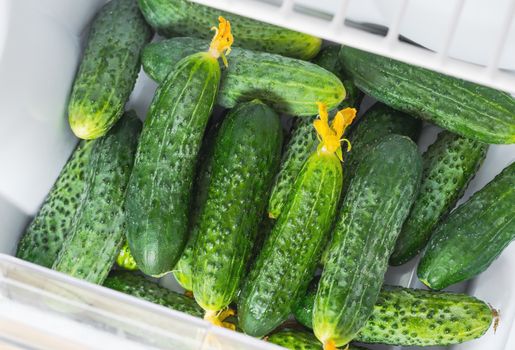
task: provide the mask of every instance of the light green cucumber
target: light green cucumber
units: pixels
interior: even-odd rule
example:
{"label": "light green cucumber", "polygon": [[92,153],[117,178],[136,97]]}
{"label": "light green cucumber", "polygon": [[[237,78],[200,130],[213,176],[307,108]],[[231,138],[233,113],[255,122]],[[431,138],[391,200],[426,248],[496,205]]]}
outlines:
{"label": "light green cucumber", "polygon": [[[323,346],[314,335],[310,332],[294,329],[285,328],[267,337],[266,340],[271,343],[278,345],[291,350],[323,350]],[[365,348],[356,346],[354,345],[350,345],[347,350],[366,350]]]}
{"label": "light green cucumber", "polygon": [[140,54],[143,48],[151,39],[152,31],[145,21],[138,8],[136,0],[114,0],[107,3],[94,18],[89,35],[86,48],[74,82],[68,108],[70,126],[77,137],[85,139],[93,139],[105,135],[123,114],[125,105],[133,88],[140,69]]}
{"label": "light green cucumber", "polygon": [[130,251],[130,249],[127,242],[125,242],[118,255],[116,259],[116,262],[118,266],[124,269],[129,270],[137,270],[137,265]]}

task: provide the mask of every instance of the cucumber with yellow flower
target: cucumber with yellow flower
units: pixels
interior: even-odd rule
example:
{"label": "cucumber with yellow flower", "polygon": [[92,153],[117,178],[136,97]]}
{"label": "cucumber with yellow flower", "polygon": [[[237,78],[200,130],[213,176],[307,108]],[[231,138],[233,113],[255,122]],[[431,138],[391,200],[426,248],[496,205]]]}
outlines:
{"label": "cucumber with yellow flower", "polygon": [[238,313],[239,325],[245,333],[255,336],[264,336],[288,318],[298,297],[305,293],[310,279],[318,263],[322,249],[325,245],[339,201],[343,178],[341,162],[342,155],[341,140],[345,129],[355,117],[356,109],[347,108],[337,113],[330,126],[326,104],[319,103],[319,119],[315,120],[314,125],[320,139],[320,144],[306,161],[295,181],[284,210],[277,221],[250,271],[249,275],[243,286],[238,305]]}

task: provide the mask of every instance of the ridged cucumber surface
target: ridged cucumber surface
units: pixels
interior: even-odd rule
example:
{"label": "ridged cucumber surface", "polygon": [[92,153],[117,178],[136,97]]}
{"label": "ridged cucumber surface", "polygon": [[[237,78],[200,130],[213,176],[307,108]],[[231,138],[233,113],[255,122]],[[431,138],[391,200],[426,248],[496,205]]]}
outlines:
{"label": "ridged cucumber surface", "polygon": [[316,55],[320,49],[322,40],[307,34],[297,32],[223,11],[197,4],[187,0],[139,0],[140,9],[150,25],[159,33],[166,37],[187,36],[210,39],[210,33],[206,30],[216,23],[218,17],[222,16],[231,22],[233,34],[237,39],[237,46],[255,50],[279,54],[286,56],[309,60]]}
{"label": "ridged cucumber surface", "polygon": [[486,270],[490,265],[515,238],[515,217],[514,213],[515,193],[515,163],[511,163],[485,187],[476,193],[465,203],[456,209],[436,227],[418,267],[418,277],[424,284],[433,289],[442,289],[459,282],[467,280]]}
{"label": "ridged cucumber surface", "polygon": [[268,192],[279,163],[282,144],[282,130],[278,115],[271,108],[256,100],[237,106],[228,114],[222,124],[214,145],[211,177],[206,200],[201,213],[198,224],[199,230],[194,249],[193,292],[196,301],[206,312],[206,317],[214,315],[229,305],[235,296],[244,273],[266,205]]}
{"label": "ridged cucumber surface", "polygon": [[[285,328],[267,337],[267,341],[274,344],[278,345],[291,350],[323,350],[323,347],[319,340],[311,333],[306,331],[301,330],[291,329]],[[350,345],[347,350],[366,350],[365,348],[352,345]]]}
{"label": "ridged cucumber surface", "polygon": [[70,232],[52,268],[56,270],[93,283],[101,284],[107,276],[113,265],[124,241],[124,232],[125,217],[123,206],[127,184],[131,173],[139,134],[141,129],[141,123],[134,112],[127,112],[123,118],[115,125],[107,135],[95,142],[90,161],[85,177],[86,185],[84,198],[77,210],[77,214],[71,227]]}
{"label": "ridged cucumber surface", "polygon": [[[280,214],[285,204],[294,181],[303,165],[306,160],[316,148],[318,143],[316,133],[313,127],[313,122],[316,117],[298,118],[294,121],[294,125],[291,132],[291,136],[285,149],[281,162],[280,170],[276,177],[272,188],[268,206],[268,213],[271,218],[277,218]],[[341,67],[338,55],[339,51],[339,46],[328,46],[322,50],[313,62],[341,78]],[[347,95],[345,99],[341,102],[338,108],[354,107],[361,102],[362,94],[354,85],[352,81],[348,80],[343,80]]]}
{"label": "ridged cucumber surface", "polygon": [[388,258],[392,251],[403,222],[407,216],[418,189],[422,169],[421,160],[416,144],[407,137],[398,135],[388,135],[370,149],[366,158],[359,163],[352,179],[334,228],[332,240],[328,247],[328,252],[314,304],[313,325],[315,335],[326,347],[335,346],[343,346],[352,340],[364,325],[371,314],[379,293],[388,264]]}
{"label": "ridged cucumber surface", "polygon": [[123,246],[120,251],[116,259],[116,262],[118,266],[124,269],[129,270],[137,270],[137,265],[130,251],[130,249],[127,242],[125,241]]}
{"label": "ridged cucumber surface", "polygon": [[[344,86],[337,76],[313,63],[269,53],[253,51],[235,47],[231,50],[229,67],[224,70],[217,102],[225,108],[232,108],[241,102],[258,99],[279,112],[297,116],[309,116],[316,115],[318,110],[315,102],[322,102],[326,104],[329,110],[338,106],[346,94]],[[150,44],[143,50],[142,61],[145,72],[157,82],[161,82],[178,60],[194,52],[198,52],[209,45],[209,41],[193,38],[173,38],[157,43]]]}
{"label": "ridged cucumber surface", "polygon": [[94,147],[95,141],[81,141],[63,169],[43,203],[39,211],[26,230],[18,245],[16,256],[24,260],[50,268],[54,263],[65,239],[68,235],[78,208],[84,197],[86,185],[85,176],[91,156],[91,151]]}
{"label": "ridged cucumber surface", "polygon": [[504,144],[515,143],[515,98],[506,93],[405,63],[349,47],[343,47],[340,54],[341,59],[346,71],[352,78],[357,86],[367,94],[392,107],[433,123],[452,132],[468,138],[476,139],[485,143]]}
{"label": "ridged cucumber surface", "polygon": [[210,119],[199,153],[197,162],[192,202],[191,203],[189,229],[189,236],[183,252],[174,269],[173,274],[178,283],[187,291],[193,291],[193,275],[194,247],[198,233],[198,224],[201,211],[206,201],[212,172],[212,157],[214,149],[214,142],[219,128],[219,124]]}
{"label": "ridged cucumber surface", "polygon": [[74,83],[68,107],[69,121],[71,128],[77,137],[85,139],[93,139],[104,135],[116,122],[122,115],[126,103],[133,88],[140,69],[140,54],[143,48],[151,39],[152,31],[145,21],[138,8],[136,0],[113,0],[106,4],[99,12],[93,21],[89,35],[87,45],[77,74]]}
{"label": "ridged cucumber surface", "polygon": [[[355,341],[367,343],[376,343],[405,346],[441,346],[461,343],[481,337],[497,319],[497,312],[489,307],[485,302],[464,294],[447,293],[397,287],[384,286],[375,304],[371,315],[354,339]],[[312,328],[312,315],[315,296],[318,284],[314,281],[310,286],[307,294],[300,299],[294,310],[295,318],[306,327]]]}
{"label": "ridged cucumber surface", "polygon": [[103,283],[105,287],[157,304],[182,312],[198,317],[201,317],[203,313],[202,309],[197,305],[193,299],[182,294],[177,293],[160,286],[160,285],[149,280],[140,274],[126,271],[117,271],[111,273]]}
{"label": "ridged cucumber surface", "polygon": [[206,51],[188,56],[181,60],[158,88],[151,104],[140,140],[133,170],[129,183],[125,205],[127,216],[127,236],[130,249],[140,270],[149,275],[159,276],[171,271],[180,257],[187,240],[188,218],[193,179],[199,150],[204,132],[213,107],[220,79],[221,70],[217,60]]}
{"label": "ridged cucumber surface", "polygon": [[239,325],[245,332],[254,336],[263,336],[275,328],[288,317],[297,298],[304,293],[320,258],[321,249],[325,244],[340,195],[342,180],[342,171],[340,162],[334,154],[320,153],[315,152],[308,159],[294,183],[288,202],[256,260],[245,283],[239,298],[238,309]]}
{"label": "ridged cucumber surface", "polygon": [[468,184],[475,174],[485,157],[488,149],[488,145],[475,140],[465,138],[447,131],[443,131],[439,134],[437,139],[422,156],[423,164],[423,174],[419,192],[408,217],[404,223],[393,253],[390,258],[390,264],[399,265],[408,261],[420,252],[425,246],[430,238],[433,229],[440,219],[451,210],[462,195]]}

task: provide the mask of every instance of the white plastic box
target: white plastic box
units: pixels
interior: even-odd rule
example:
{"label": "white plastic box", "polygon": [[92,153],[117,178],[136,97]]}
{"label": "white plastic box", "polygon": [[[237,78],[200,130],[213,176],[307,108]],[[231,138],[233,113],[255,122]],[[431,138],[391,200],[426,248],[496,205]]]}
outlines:
{"label": "white plastic box", "polygon": [[[105,0],[0,0],[0,349],[34,348],[41,349],[131,349],[156,348],[189,350],[212,349],[279,349],[279,347],[233,332],[215,327],[202,320],[75,279],[12,257],[21,233],[42,202],[77,141],[69,130],[65,113],[67,99],[79,60],[85,32],[92,17]],[[451,349],[515,350],[515,245],[511,245],[489,270],[470,283],[456,286],[452,290],[465,291],[490,303],[501,310],[501,323],[496,335],[490,332],[479,340],[456,346]],[[487,159],[467,191],[464,200],[488,182],[505,166],[515,160],[515,146],[491,146]],[[143,119],[156,86],[142,71],[127,108],[134,108]],[[388,271],[387,283],[421,288],[414,272],[415,261],[407,265]],[[426,127],[420,143],[421,151],[433,141],[438,128]],[[172,278],[167,278],[161,283],[177,288]],[[376,349],[398,349],[394,347],[375,346]],[[369,14],[371,3],[362,8]],[[320,1],[326,7],[329,2]],[[240,13],[246,8],[239,6]]]}

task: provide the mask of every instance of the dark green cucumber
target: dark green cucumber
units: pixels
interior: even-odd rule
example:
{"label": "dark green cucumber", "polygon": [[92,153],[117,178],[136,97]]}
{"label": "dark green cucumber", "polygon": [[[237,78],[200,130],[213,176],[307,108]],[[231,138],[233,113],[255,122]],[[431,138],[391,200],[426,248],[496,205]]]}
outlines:
{"label": "dark green cucumber", "polygon": [[133,88],[140,69],[140,54],[143,48],[151,39],[152,31],[145,21],[138,8],[136,0],[113,0],[106,4],[98,13],[93,21],[87,44],[73,87],[68,107],[69,121],[71,128],[77,137],[85,139],[93,139],[104,135],[116,122],[122,115],[126,103]]}
{"label": "dark green cucumber", "polygon": [[197,305],[193,299],[182,294],[177,293],[160,286],[160,285],[149,280],[140,274],[126,271],[117,271],[111,273],[104,282],[104,286],[129,295],[182,312],[198,317],[202,317],[203,312],[201,308]]}
{"label": "dark green cucumber", "polygon": [[[232,108],[241,102],[258,99],[279,112],[297,116],[307,116],[316,115],[318,111],[316,102],[323,102],[331,109],[336,107],[345,98],[345,88],[339,79],[333,74],[315,64],[274,54],[253,51],[235,47],[231,50],[229,67],[224,70],[217,103],[226,108]],[[209,45],[209,41],[193,38],[174,38],[157,43],[147,45],[143,52],[142,61],[145,72],[158,82],[162,81],[178,60]]]}
{"label": "dark green cucumber", "polygon": [[212,172],[206,200],[198,222],[199,231],[194,248],[193,293],[197,302],[209,314],[215,314],[229,305],[234,298],[240,284],[267,201],[267,194],[279,163],[282,144],[282,130],[278,115],[262,102],[255,100],[238,106],[229,113],[222,124],[214,146]]}
{"label": "dark green cucumber", "polygon": [[63,169],[37,214],[26,230],[18,245],[16,256],[27,261],[47,267],[51,267],[55,261],[64,241],[69,233],[74,218],[78,208],[84,196],[86,187],[85,176],[95,141],[81,141]]}
{"label": "dark green cucumber", "polygon": [[218,17],[222,16],[231,22],[232,31],[237,41],[237,46],[255,50],[279,54],[286,56],[309,60],[316,55],[320,49],[322,40],[313,36],[258,21],[231,13],[197,4],[187,0],[139,0],[139,6],[148,23],[160,34],[166,37],[187,36],[210,39],[208,29],[217,21]]}
{"label": "dark green cucumber", "polygon": [[125,205],[127,216],[127,235],[130,249],[140,270],[149,275],[157,276],[165,274],[173,269],[182,252],[187,239],[188,217],[194,172],[201,141],[214,104],[221,73],[218,61],[207,52],[201,52],[182,59],[158,88],[150,107],[140,140],[133,171],[129,183]]}
{"label": "dark green cucumber", "polygon": [[135,270],[137,269],[137,265],[130,251],[130,249],[127,242],[125,242],[118,255],[116,259],[116,262],[118,266],[124,269],[129,270]]}
{"label": "dark green cucumber", "polygon": [[[313,334],[309,332],[301,330],[291,329],[286,328],[279,331],[267,337],[267,341],[274,344],[293,350],[323,350],[323,346]],[[365,348],[352,345],[350,345],[347,350],[366,350]]]}
{"label": "dark green cucumber", "polygon": [[193,197],[191,203],[189,229],[189,236],[183,252],[173,271],[174,276],[177,281],[186,291],[193,291],[193,252],[194,246],[198,232],[198,224],[200,213],[206,201],[212,170],[212,156],[214,148],[214,143],[218,129],[218,123],[211,122],[208,126],[200,149],[197,162]]}
{"label": "dark green cucumber", "polygon": [[[277,218],[285,204],[295,179],[306,160],[316,148],[318,143],[316,133],[313,127],[314,116],[310,118],[298,118],[294,121],[294,125],[291,133],[291,137],[285,149],[281,162],[280,170],[276,177],[271,193],[268,206],[268,213],[271,218]],[[338,76],[341,76],[341,68],[338,56],[339,46],[328,46],[322,50],[313,62]],[[362,95],[354,85],[352,81],[344,80],[344,85],[347,91],[347,95],[337,108],[342,108],[356,106],[361,102]]]}
{"label": "dark green cucumber", "polygon": [[239,298],[238,309],[239,325],[245,332],[254,336],[263,336],[275,328],[288,317],[297,298],[304,293],[319,260],[321,250],[325,243],[339,199],[342,181],[342,170],[340,162],[335,155],[324,152],[314,152],[308,159],[294,183],[288,202],[256,260],[245,283]]}
{"label": "dark green cucumber", "polygon": [[123,118],[115,125],[107,135],[95,142],[90,161],[85,177],[86,185],[85,196],[78,209],[68,236],[52,268],[56,270],[93,283],[101,284],[109,273],[124,242],[124,231],[125,215],[123,209],[123,204],[127,185],[131,172],[139,134],[141,129],[141,123],[134,112],[127,112]]}
{"label": "dark green cucumber", "polygon": [[313,320],[315,334],[325,345],[342,346],[351,341],[363,326],[371,314],[379,293],[388,264],[388,260],[399,232],[417,192],[422,170],[421,159],[415,143],[407,137],[398,135],[388,135],[370,149],[366,157],[358,164],[336,222],[315,301]]}
{"label": "dark green cucumber", "polygon": [[467,280],[486,270],[490,265],[515,238],[515,217],[514,213],[515,193],[515,163],[511,163],[485,187],[476,193],[465,203],[453,211],[450,215],[437,225],[418,267],[418,277],[424,284],[433,289],[442,289],[459,282]]}
{"label": "dark green cucumber", "polygon": [[[405,346],[441,346],[460,343],[481,337],[487,331],[494,320],[497,312],[489,307],[486,303],[475,298],[464,294],[446,293],[396,287],[384,286],[373,308],[372,314],[354,340],[359,342],[370,343],[376,343]],[[295,318],[306,327],[312,328],[312,315],[317,285],[315,280],[310,286],[307,294],[300,299],[294,310]]]}
{"label": "dark green cucumber", "polygon": [[348,47],[343,47],[340,55],[346,71],[353,79],[358,88],[367,94],[392,107],[433,123],[462,136],[478,140],[487,143],[506,144],[515,143],[515,99],[508,94],[497,90],[448,76],[426,69],[410,65],[381,56]]}
{"label": "dark green cucumber", "polygon": [[409,215],[404,224],[396,243],[395,248],[390,258],[390,264],[399,265],[408,261],[420,252],[428,242],[433,229],[440,219],[451,210],[462,195],[468,184],[475,174],[485,157],[488,149],[488,145],[475,140],[462,137],[447,131],[442,131],[436,141],[423,155],[423,173],[420,190]]}

